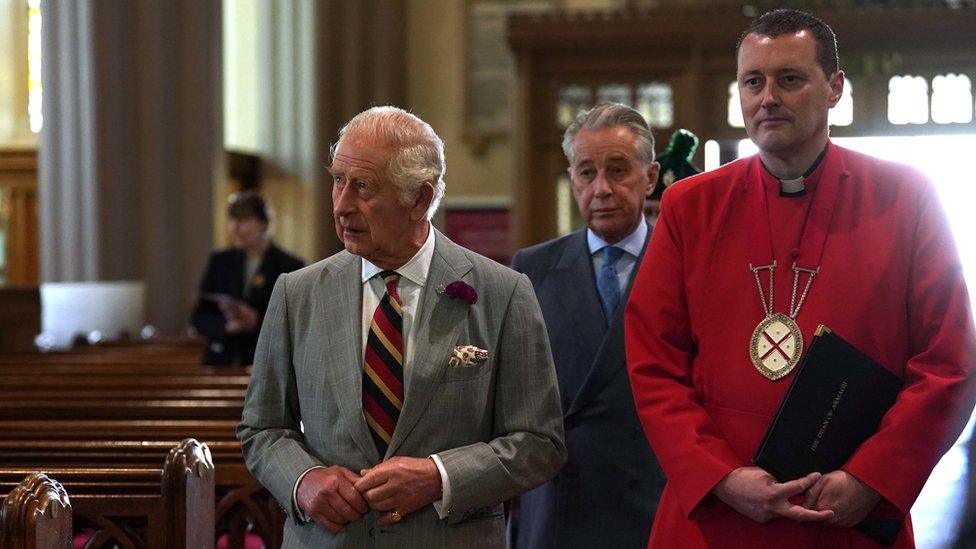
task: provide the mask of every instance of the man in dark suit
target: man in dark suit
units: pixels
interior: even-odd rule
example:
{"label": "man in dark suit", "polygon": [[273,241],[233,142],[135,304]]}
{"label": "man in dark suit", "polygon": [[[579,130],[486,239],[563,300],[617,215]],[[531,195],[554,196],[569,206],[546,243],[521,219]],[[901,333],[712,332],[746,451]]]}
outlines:
{"label": "man in dark suit", "polygon": [[203,358],[205,364],[216,366],[252,365],[260,328],[269,303],[273,287],[279,275],[304,267],[304,262],[276,245],[270,237],[271,212],[267,202],[253,190],[234,194],[228,206],[228,232],[232,247],[211,253],[200,287],[200,296],[192,316],[191,321],[196,330],[208,339]]}
{"label": "man in dark suit", "polygon": [[660,168],[654,160],[654,142],[647,124],[637,111],[619,104],[605,103],[579,115],[563,136],[563,149],[569,161],[575,199],[587,227],[575,233],[516,252],[512,268],[529,275],[543,311],[557,372],[569,459],[564,469],[551,482],[522,495],[517,540],[518,548],[569,547],[645,547],[665,479],[637,419],[626,371],[622,315],[633,276],[641,259],[650,231],[642,212],[644,197],[652,192]]}

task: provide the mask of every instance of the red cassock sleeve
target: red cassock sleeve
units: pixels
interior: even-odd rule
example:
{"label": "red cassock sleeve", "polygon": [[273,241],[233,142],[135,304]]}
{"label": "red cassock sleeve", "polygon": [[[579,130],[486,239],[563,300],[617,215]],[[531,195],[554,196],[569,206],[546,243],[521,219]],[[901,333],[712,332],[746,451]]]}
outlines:
{"label": "red cassock sleeve", "polygon": [[976,359],[972,314],[961,267],[948,223],[931,183],[918,184],[916,219],[905,219],[916,224],[909,263],[907,311],[909,357],[903,371],[904,386],[896,402],[883,419],[878,432],[857,450],[844,469],[878,492],[903,515],[907,514],[936,463],[954,442],[971,413],[976,389],[971,377]]}
{"label": "red cassock sleeve", "polygon": [[693,384],[693,363],[696,351],[685,289],[684,266],[689,259],[684,256],[680,227],[668,205],[670,193],[665,193],[659,217],[645,256],[653,260],[642,262],[627,305],[625,334],[627,361],[637,411],[646,434],[686,516],[690,518],[705,518],[716,509],[717,498],[708,496],[714,486],[735,468],[747,465],[739,459],[706,412]]}

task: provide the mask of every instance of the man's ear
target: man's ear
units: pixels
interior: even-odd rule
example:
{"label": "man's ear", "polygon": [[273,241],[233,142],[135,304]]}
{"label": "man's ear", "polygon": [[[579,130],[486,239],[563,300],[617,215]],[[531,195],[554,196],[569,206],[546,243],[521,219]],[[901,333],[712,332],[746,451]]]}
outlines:
{"label": "man's ear", "polygon": [[843,70],[839,70],[830,77],[828,83],[831,89],[831,95],[829,99],[829,105],[832,109],[837,104],[842,96],[845,80],[845,74]]}
{"label": "man's ear", "polygon": [[410,219],[414,221],[419,221],[426,218],[426,216],[434,197],[434,189],[430,181],[426,181],[419,188],[411,209]]}
{"label": "man's ear", "polygon": [[647,169],[648,183],[646,191],[644,195],[645,197],[653,193],[658,183],[660,166],[659,162],[653,162],[648,165]]}

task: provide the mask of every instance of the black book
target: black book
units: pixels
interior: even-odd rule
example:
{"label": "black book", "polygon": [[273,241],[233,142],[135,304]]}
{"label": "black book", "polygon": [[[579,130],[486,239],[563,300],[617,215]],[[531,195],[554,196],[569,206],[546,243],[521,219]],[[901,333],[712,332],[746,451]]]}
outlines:
{"label": "black book", "polygon": [[[768,472],[782,483],[816,472],[827,473],[840,469],[866,440],[876,432],[883,417],[894,403],[902,387],[902,380],[821,324],[817,330],[806,354],[800,362],[796,375],[753,459],[754,463]],[[857,527],[863,533],[886,545],[893,543],[902,523],[869,517]]]}

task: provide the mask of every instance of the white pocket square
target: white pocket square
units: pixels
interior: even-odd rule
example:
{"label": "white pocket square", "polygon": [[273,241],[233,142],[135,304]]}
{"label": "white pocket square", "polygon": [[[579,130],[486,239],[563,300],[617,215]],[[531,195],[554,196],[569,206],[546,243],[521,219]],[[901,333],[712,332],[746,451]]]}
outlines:
{"label": "white pocket square", "polygon": [[452,355],[449,361],[450,366],[455,367],[468,367],[485,362],[489,356],[488,351],[472,345],[467,345],[463,346],[458,346],[454,348]]}

